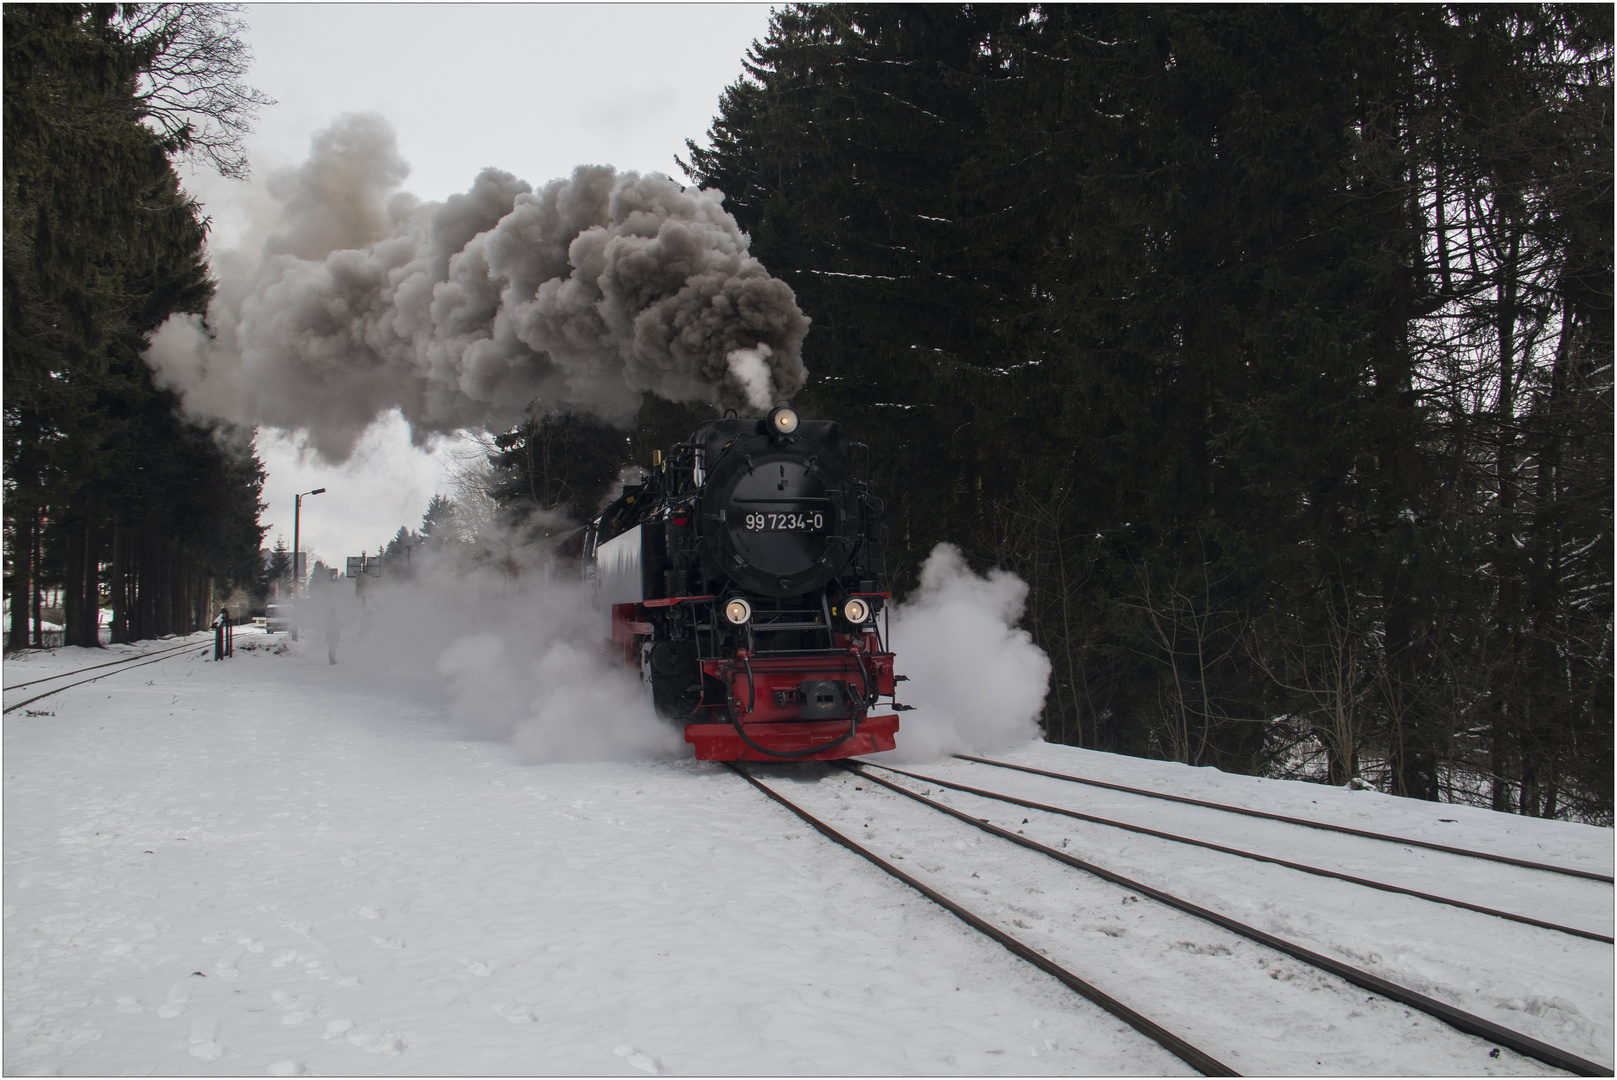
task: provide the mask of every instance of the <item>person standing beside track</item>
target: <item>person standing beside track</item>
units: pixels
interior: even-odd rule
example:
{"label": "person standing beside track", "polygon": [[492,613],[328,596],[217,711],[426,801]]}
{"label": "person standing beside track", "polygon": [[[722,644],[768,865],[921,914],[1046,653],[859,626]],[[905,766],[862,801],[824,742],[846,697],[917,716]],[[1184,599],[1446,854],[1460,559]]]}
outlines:
{"label": "person standing beside track", "polygon": [[341,629],[337,609],[335,605],[327,608],[325,623],[325,634],[328,647],[328,664],[337,665],[336,655],[337,645],[341,637]]}
{"label": "person standing beside track", "polygon": [[230,626],[228,610],[222,606],[218,615],[212,624],[215,633],[214,654],[214,660],[220,660],[231,654],[231,644],[229,640]]}

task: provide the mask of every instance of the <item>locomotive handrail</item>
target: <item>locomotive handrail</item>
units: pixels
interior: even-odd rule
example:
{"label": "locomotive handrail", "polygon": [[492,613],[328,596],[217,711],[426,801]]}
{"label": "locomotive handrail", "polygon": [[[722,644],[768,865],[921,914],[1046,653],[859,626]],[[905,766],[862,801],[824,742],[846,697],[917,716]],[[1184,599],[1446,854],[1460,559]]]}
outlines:
{"label": "locomotive handrail", "polygon": [[748,713],[755,711],[756,705],[756,688],[754,676],[750,664],[750,656],[744,655],[742,657],[745,670],[747,675],[749,687],[749,694]]}
{"label": "locomotive handrail", "polygon": [[835,647],[835,632],[833,628],[833,621],[829,599],[828,590],[821,588],[819,596],[821,612],[829,641]]}
{"label": "locomotive handrail", "polygon": [[879,681],[877,686],[878,693],[872,695],[870,684],[870,675],[861,650],[850,649],[859,664],[863,686],[862,705],[867,709],[874,706],[879,695]]}
{"label": "locomotive handrail", "polygon": [[[775,660],[794,659],[812,659],[846,655],[846,650],[839,647],[827,648],[802,648],[780,649],[755,648],[749,650],[751,656]],[[708,662],[722,662],[732,658],[724,655],[704,655],[698,657],[699,661]]]}

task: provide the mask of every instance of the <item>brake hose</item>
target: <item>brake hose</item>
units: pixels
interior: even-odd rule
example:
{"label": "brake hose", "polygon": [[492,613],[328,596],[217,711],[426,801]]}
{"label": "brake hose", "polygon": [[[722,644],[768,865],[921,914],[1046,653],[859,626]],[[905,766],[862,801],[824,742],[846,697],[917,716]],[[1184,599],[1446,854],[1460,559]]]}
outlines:
{"label": "brake hose", "polygon": [[739,718],[732,709],[730,718],[732,725],[745,743],[755,750],[771,757],[786,758],[798,758],[817,753],[833,748],[849,740],[857,733],[859,721],[857,714],[851,718],[850,727],[847,732],[833,740],[822,745],[795,751],[774,751],[761,746],[750,738],[744,730]]}
{"label": "brake hose", "polygon": [[[770,757],[787,758],[799,758],[831,749],[851,739],[858,731],[859,717],[856,713],[850,720],[849,730],[835,739],[822,745],[795,751],[774,751],[760,745],[750,738],[744,730],[733,702],[733,694],[729,694],[727,686],[727,695],[732,703],[728,710],[730,721],[740,738],[751,748]],[[755,705],[755,684],[750,667],[750,658],[742,657],[749,682],[749,713]],[[863,676],[863,663],[861,659],[861,668]],[[866,681],[868,689],[868,676]]]}

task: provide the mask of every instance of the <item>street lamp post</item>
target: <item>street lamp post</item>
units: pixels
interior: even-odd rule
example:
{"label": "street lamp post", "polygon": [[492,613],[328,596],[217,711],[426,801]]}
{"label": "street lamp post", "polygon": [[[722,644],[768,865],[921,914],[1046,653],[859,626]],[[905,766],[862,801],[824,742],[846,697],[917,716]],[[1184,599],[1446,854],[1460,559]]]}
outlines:
{"label": "street lamp post", "polygon": [[[304,496],[324,493],[326,489],[320,488],[295,495],[293,566],[293,595],[294,601],[299,597],[302,585],[302,577],[299,564],[299,533],[301,501]],[[292,640],[298,640],[298,628],[297,609],[294,605],[292,624]]]}

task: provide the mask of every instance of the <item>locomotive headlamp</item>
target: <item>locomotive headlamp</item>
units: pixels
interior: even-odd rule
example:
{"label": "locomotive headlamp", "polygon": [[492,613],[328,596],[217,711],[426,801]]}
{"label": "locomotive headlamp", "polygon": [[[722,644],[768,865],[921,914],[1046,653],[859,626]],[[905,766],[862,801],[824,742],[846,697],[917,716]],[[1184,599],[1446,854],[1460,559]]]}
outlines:
{"label": "locomotive headlamp", "polygon": [[796,412],[783,406],[773,409],[768,415],[768,423],[771,433],[778,435],[787,435],[795,431],[799,421]]}
{"label": "locomotive headlamp", "polygon": [[870,606],[865,600],[855,597],[847,600],[843,606],[843,615],[851,624],[862,624],[867,620],[871,612]]}
{"label": "locomotive headlamp", "polygon": [[750,605],[744,598],[736,597],[727,602],[724,611],[726,619],[734,625],[743,625],[750,620],[752,612]]}

